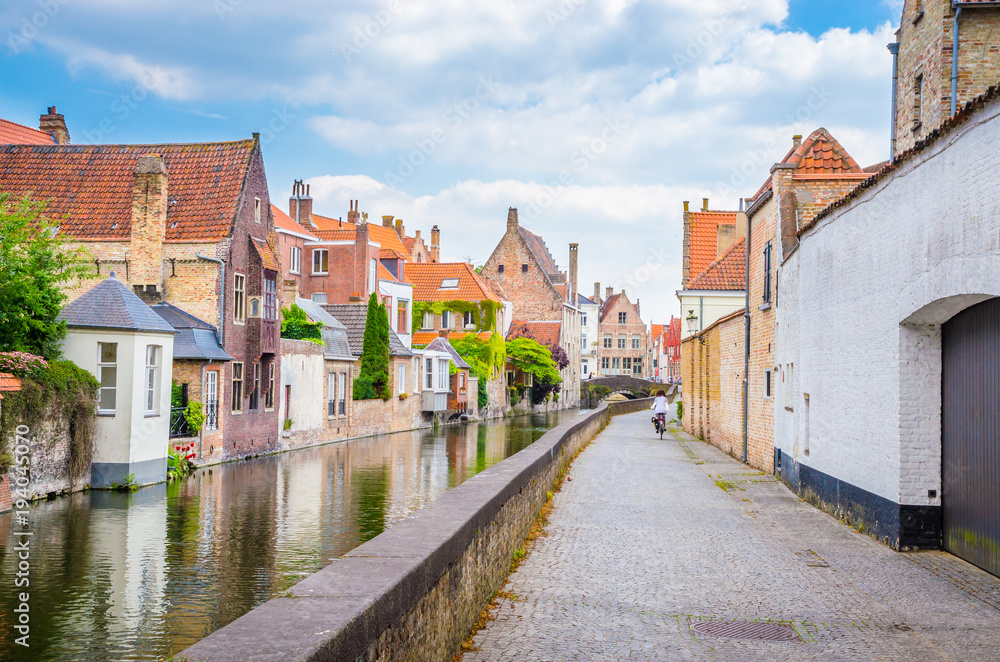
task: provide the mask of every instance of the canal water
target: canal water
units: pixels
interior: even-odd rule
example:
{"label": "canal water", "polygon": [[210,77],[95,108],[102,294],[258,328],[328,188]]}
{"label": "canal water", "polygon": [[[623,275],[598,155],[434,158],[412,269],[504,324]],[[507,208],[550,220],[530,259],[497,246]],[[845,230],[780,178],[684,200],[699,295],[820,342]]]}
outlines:
{"label": "canal water", "polygon": [[[477,473],[530,445],[548,429],[578,413],[573,411],[381,436],[300,450],[200,469],[184,481],[144,488],[132,494],[94,491],[38,502],[30,508],[30,588],[15,588],[18,561],[9,512],[0,516],[0,660],[84,661],[163,660],[280,593]],[[15,645],[18,592],[29,591],[30,649]]]}

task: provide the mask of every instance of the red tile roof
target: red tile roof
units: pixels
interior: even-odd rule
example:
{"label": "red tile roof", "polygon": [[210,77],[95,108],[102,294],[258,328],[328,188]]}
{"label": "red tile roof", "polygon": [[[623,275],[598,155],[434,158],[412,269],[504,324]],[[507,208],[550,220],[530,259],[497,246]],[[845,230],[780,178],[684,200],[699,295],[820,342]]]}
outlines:
{"label": "red tile roof", "polygon": [[540,267],[546,275],[559,273],[558,267],[542,238],[520,226],[519,231],[527,246],[538,262]]}
{"label": "red tile roof", "polygon": [[508,340],[521,337],[528,337],[532,338],[544,346],[549,347],[555,346],[559,344],[561,328],[562,323],[558,321],[535,321],[513,320],[507,336]]}
{"label": "red tile roof", "polygon": [[[499,299],[468,263],[407,263],[405,270],[406,277],[413,284],[415,300],[428,302],[456,300],[473,301],[491,300],[500,303]],[[441,285],[445,279],[458,279],[458,288],[441,289]]]}
{"label": "red tile roof", "polygon": [[316,239],[316,236],[309,230],[298,223],[273,203],[271,208],[276,230],[297,234],[312,239]]}
{"label": "red tile roof", "polygon": [[141,155],[155,153],[163,156],[167,168],[169,201],[166,224],[166,242],[216,240],[228,235],[235,217],[237,204],[255,146],[254,139],[234,142],[190,144],[124,145],[0,146],[0,189],[18,197],[26,195],[47,203],[46,217],[59,220],[63,232],[75,238],[94,240],[127,240],[130,235],[133,178],[137,160]]}
{"label": "red tile roof", "polygon": [[746,279],[745,261],[746,257],[746,238],[741,238],[703,272],[689,283],[687,289],[696,290],[741,291],[745,289]]}
{"label": "red tile roof", "polygon": [[608,297],[603,301],[599,310],[599,321],[603,322],[606,316],[613,308],[623,293],[616,293]]}
{"label": "red tile roof", "polygon": [[[415,346],[424,346],[429,344],[440,335],[438,331],[417,331],[412,336],[412,344]],[[460,331],[451,331],[449,334],[449,340],[454,340],[468,336],[471,333]],[[476,335],[482,340],[489,340],[491,336],[491,332],[480,332]]]}
{"label": "red tile roof", "polygon": [[19,378],[9,373],[0,373],[0,392],[9,391],[19,391],[21,388],[21,382]]}
{"label": "red tile roof", "polygon": [[[311,218],[316,227],[312,232],[323,240],[353,240],[358,226],[350,223],[312,213]],[[398,251],[404,255],[408,255],[406,248],[394,229],[375,224],[369,222],[368,226],[370,239],[380,245],[381,249],[389,249]]]}
{"label": "red tile roof", "polygon": [[51,145],[55,144],[55,140],[50,134],[22,125],[2,119],[0,119],[0,144],[44,145]]}
{"label": "red tile roof", "polygon": [[693,280],[699,275],[715,260],[719,257],[718,250],[718,229],[720,225],[737,225],[737,211],[696,211],[689,213],[690,230],[689,239],[689,262],[688,279]]}
{"label": "red tile roof", "polygon": [[393,259],[400,260],[398,259],[406,260],[408,259],[406,255],[395,249],[390,249],[382,248],[380,250],[379,259]]}
{"label": "red tile roof", "polygon": [[378,279],[382,280],[386,280],[394,282],[398,282],[396,277],[394,277],[390,271],[383,265],[379,262],[377,271],[378,275]]}
{"label": "red tile roof", "polygon": [[[799,145],[791,149],[780,163],[796,166],[795,175],[823,174],[828,175],[862,174],[870,170],[860,168],[856,162],[836,139],[826,129],[821,127],[815,131]],[[772,180],[770,176],[758,191],[747,201],[751,203],[772,187]]]}
{"label": "red tile roof", "polygon": [[258,239],[253,239],[253,245],[262,262],[264,268],[269,270],[281,272],[279,262],[272,249],[266,241]]}

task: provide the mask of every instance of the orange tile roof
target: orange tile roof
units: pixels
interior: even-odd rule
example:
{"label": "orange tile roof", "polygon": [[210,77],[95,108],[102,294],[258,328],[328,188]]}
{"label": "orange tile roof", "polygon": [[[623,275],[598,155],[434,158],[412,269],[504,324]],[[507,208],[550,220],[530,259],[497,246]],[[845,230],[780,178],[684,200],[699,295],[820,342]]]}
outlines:
{"label": "orange tile roof", "polygon": [[407,256],[399,251],[394,249],[390,249],[382,248],[379,255],[379,259],[397,259],[408,260]]}
{"label": "orange tile roof", "polygon": [[36,129],[2,119],[0,119],[0,144],[19,144],[42,145],[52,145],[56,142],[51,135]]}
{"label": "orange tile roof", "polygon": [[[468,263],[407,263],[405,270],[406,277],[414,286],[414,300],[427,302],[456,300],[473,301],[491,300],[500,303],[499,299]],[[441,289],[442,282],[447,279],[458,279],[458,287],[454,289]]]}
{"label": "orange tile roof", "polygon": [[663,335],[664,325],[660,324],[651,324],[652,333],[651,338],[657,338]]}
{"label": "orange tile roof", "polygon": [[280,231],[282,230],[315,239],[317,238],[312,232],[298,223],[287,214],[272,203],[271,208],[276,230]]}
{"label": "orange tile roof", "polygon": [[[861,174],[867,171],[861,168],[851,156],[827,129],[821,127],[816,130],[797,146],[789,151],[780,163],[796,166],[795,175],[822,174],[828,175],[849,174]],[[772,178],[768,177],[764,184],[747,202],[753,202],[772,187]]]}
{"label": "orange tile roof", "polygon": [[689,264],[688,277],[691,281],[699,276],[712,262],[718,258],[718,226],[723,225],[737,225],[737,211],[696,211],[689,214],[690,225],[689,244]]}
{"label": "orange tile roof", "polygon": [[388,270],[384,265],[380,264],[378,266],[378,278],[381,280],[388,280],[394,282],[398,282],[396,278]]}
{"label": "orange tile roof", "polygon": [[687,289],[696,290],[740,291],[745,289],[746,280],[745,276],[746,238],[741,238],[698,276],[689,283]]}
{"label": "orange tile roof", "polygon": [[46,217],[59,220],[63,232],[75,238],[94,240],[128,240],[131,226],[133,177],[138,158],[143,154],[156,153],[163,156],[167,168],[169,201],[166,222],[166,241],[218,240],[228,235],[236,214],[236,207],[256,142],[252,140],[218,143],[147,145],[100,145],[0,146],[0,189],[18,197],[30,194],[34,199],[47,202]]}
{"label": "orange tile roof", "polygon": [[[435,339],[439,337],[439,331],[417,331],[412,336],[412,344],[415,346],[424,346],[429,344]],[[449,334],[449,340],[453,340],[466,337],[471,334],[469,332],[459,331],[451,331]],[[491,336],[491,332],[480,332],[476,335],[482,340],[489,340]]]}
{"label": "orange tile roof", "polygon": [[[352,240],[357,229],[357,225],[331,218],[322,216],[314,213],[311,217],[316,229],[312,232],[322,239],[335,240],[342,240],[346,237],[343,233],[350,232],[349,238]],[[394,229],[372,223],[368,223],[369,235],[371,240],[379,244],[382,249],[396,250],[405,255],[409,253]],[[338,237],[328,239],[328,234]]]}
{"label": "orange tile roof", "polygon": [[561,328],[562,323],[558,321],[534,321],[514,320],[511,325],[507,338],[508,340],[520,337],[528,337],[532,338],[544,346],[551,347],[559,344]]}
{"label": "orange tile roof", "polygon": [[280,272],[280,266],[277,258],[269,245],[266,241],[258,239],[253,239],[253,245],[262,262],[264,268],[270,270]]}
{"label": "orange tile roof", "polygon": [[9,373],[0,373],[0,392],[7,391],[19,391],[21,388],[21,382],[19,378]]}

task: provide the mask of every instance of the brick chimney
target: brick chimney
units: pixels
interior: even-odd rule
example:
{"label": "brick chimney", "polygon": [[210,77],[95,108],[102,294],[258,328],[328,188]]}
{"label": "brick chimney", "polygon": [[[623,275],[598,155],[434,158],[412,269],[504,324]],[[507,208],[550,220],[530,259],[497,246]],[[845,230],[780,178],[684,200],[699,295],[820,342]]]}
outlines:
{"label": "brick chimney", "polygon": [[576,304],[578,269],[578,243],[569,243],[569,259],[568,278],[569,278],[567,291],[569,302],[574,305]]}
{"label": "brick chimney", "polygon": [[134,173],[132,191],[130,245],[128,254],[129,264],[129,279],[135,291],[147,302],[158,300],[162,291],[163,273],[162,264],[168,202],[168,179],[164,159],[159,153],[145,153],[138,158]]}
{"label": "brick chimney", "polygon": [[507,223],[507,231],[510,232],[518,228],[518,214],[516,208],[509,208]]}
{"label": "brick chimney", "polygon": [[438,226],[434,225],[431,230],[431,238],[430,257],[431,263],[438,263],[440,260],[440,232]]}
{"label": "brick chimney", "polygon": [[703,198],[703,211],[707,211],[709,208],[709,199],[707,198]]}
{"label": "brick chimney", "polygon": [[605,300],[610,299],[614,292],[613,287],[609,286],[606,289],[606,293]]}
{"label": "brick chimney", "polygon": [[307,228],[315,228],[311,218],[313,206],[313,201],[309,193],[309,185],[304,185],[302,180],[296,180],[293,185],[293,191],[289,201],[289,216],[293,218],[299,224]]}
{"label": "brick chimney", "polygon": [[382,223],[383,227],[389,228],[393,228],[393,215],[382,215]]}
{"label": "brick chimney", "polygon": [[358,210],[358,201],[353,199],[350,203],[350,207],[347,219],[347,222],[353,224],[358,224],[360,220],[360,214]]}
{"label": "brick chimney", "polygon": [[794,135],[793,138],[793,149],[797,149],[800,145],[802,140],[802,135]]}
{"label": "brick chimney", "polygon": [[63,115],[56,112],[56,106],[47,107],[47,113],[40,116],[39,130],[53,136],[57,145],[66,145],[70,144],[70,136]]}
{"label": "brick chimney", "polygon": [[600,283],[595,281],[594,288],[594,294],[593,299],[598,305],[601,301],[600,292]]}
{"label": "brick chimney", "polygon": [[395,221],[395,229],[398,236],[401,240],[405,238],[405,228],[403,224],[403,220],[398,218]]}
{"label": "brick chimney", "polygon": [[283,279],[282,287],[283,301],[294,304],[299,297],[299,287],[298,280],[293,278]]}

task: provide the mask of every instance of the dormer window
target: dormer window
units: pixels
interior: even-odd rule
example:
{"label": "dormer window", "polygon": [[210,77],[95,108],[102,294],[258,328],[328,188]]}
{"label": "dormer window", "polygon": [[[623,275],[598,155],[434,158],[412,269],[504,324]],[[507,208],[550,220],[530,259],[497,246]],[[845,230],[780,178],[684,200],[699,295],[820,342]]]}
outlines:
{"label": "dormer window", "polygon": [[456,278],[443,279],[440,289],[457,289],[459,286],[459,280],[460,279]]}

